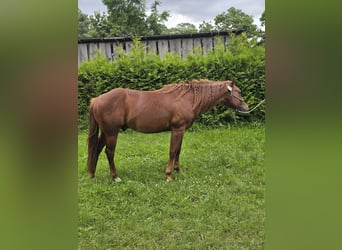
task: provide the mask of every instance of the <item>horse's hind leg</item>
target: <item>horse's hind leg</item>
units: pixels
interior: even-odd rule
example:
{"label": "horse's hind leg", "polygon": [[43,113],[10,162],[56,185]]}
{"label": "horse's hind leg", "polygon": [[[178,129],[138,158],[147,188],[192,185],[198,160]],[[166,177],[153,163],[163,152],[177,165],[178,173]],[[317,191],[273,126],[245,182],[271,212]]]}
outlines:
{"label": "horse's hind leg", "polygon": [[115,151],[117,141],[118,133],[120,131],[116,131],[113,135],[106,136],[106,148],[105,150],[109,164],[110,170],[110,174],[115,181],[120,182],[121,180],[117,175],[114,161]]}
{"label": "horse's hind leg", "polygon": [[96,168],[98,160],[99,155],[103,149],[105,145],[106,140],[105,137],[104,133],[102,131],[101,133],[96,150],[96,155],[95,164],[94,164],[92,169],[89,170],[89,171],[91,178],[94,178],[95,176]]}

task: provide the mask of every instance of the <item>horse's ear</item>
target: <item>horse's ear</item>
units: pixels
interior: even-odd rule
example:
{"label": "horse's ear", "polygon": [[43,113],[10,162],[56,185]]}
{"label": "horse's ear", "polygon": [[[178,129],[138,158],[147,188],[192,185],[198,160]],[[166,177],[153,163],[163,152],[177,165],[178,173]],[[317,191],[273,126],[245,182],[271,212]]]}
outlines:
{"label": "horse's ear", "polygon": [[227,86],[227,88],[230,93],[232,93],[232,85],[231,87],[228,83]]}

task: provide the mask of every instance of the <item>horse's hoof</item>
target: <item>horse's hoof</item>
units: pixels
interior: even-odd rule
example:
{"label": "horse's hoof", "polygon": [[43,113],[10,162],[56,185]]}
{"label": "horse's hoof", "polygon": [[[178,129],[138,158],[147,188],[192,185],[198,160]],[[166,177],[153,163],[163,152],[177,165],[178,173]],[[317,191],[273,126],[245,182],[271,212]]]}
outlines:
{"label": "horse's hoof", "polygon": [[170,177],[168,178],[166,178],[166,182],[171,182],[172,180]]}
{"label": "horse's hoof", "polygon": [[112,179],[116,182],[121,182],[122,180],[118,177],[116,177]]}

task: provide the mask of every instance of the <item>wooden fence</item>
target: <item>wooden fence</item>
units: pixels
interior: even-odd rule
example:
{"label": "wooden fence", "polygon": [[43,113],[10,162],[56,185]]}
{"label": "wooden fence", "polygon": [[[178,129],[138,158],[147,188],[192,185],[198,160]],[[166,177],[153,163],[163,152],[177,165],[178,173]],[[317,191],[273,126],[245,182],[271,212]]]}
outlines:
{"label": "wooden fence", "polygon": [[[212,51],[215,47],[217,37],[222,40],[223,44],[227,45],[229,38],[229,32],[213,32],[209,33],[204,33],[182,34],[169,35],[147,36],[140,37],[141,42],[145,44],[147,52],[153,52],[163,57],[167,52],[178,53],[183,59],[189,53],[193,53],[195,48],[199,48],[205,55],[208,51]],[[118,48],[122,49],[127,53],[129,53],[133,44],[133,39],[130,37],[117,37],[113,38],[101,38],[79,39],[78,42],[78,66],[84,61],[89,61],[99,52],[105,56],[108,60],[113,61],[118,55]],[[240,34],[243,30],[231,31],[235,34]]]}

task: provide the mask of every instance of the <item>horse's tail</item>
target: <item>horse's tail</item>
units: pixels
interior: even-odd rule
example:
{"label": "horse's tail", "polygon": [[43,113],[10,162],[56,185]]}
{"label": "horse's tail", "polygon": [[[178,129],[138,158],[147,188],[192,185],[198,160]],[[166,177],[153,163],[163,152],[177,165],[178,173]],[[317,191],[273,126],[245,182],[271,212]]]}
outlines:
{"label": "horse's tail", "polygon": [[98,152],[97,154],[98,148],[99,139],[98,137],[99,131],[99,127],[97,121],[96,121],[94,116],[93,109],[94,99],[92,99],[89,108],[89,122],[88,143],[88,156],[87,163],[88,171],[92,179],[95,175],[96,166],[98,157]]}

